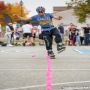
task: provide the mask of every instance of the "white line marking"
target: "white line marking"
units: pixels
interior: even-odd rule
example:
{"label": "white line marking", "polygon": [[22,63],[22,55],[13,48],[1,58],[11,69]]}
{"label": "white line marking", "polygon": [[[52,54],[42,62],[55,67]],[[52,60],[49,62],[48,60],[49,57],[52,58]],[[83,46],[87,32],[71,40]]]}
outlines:
{"label": "white line marking", "polygon": [[[44,84],[40,85],[35,85],[22,87],[14,88],[2,89],[3,90],[16,90],[23,89],[36,88],[45,87],[46,85],[47,84]],[[79,84],[86,83],[90,83],[90,81],[77,81],[75,82],[71,82],[59,83],[51,84],[54,86],[61,85],[74,84]]]}
{"label": "white line marking", "polygon": [[82,54],[84,53],[78,50],[79,49],[74,49],[74,51],[76,51],[80,53],[81,54]]}
{"label": "white line marking", "polygon": [[[31,53],[33,52],[22,50],[13,50],[14,54],[15,52],[18,53]],[[0,53],[8,52],[12,52],[12,50],[1,50]]]}
{"label": "white line marking", "polygon": [[[9,71],[14,70],[18,71],[19,70],[24,71],[22,70],[31,71],[47,71],[47,69],[0,69],[0,71]],[[90,69],[50,69],[53,71],[90,71]]]}

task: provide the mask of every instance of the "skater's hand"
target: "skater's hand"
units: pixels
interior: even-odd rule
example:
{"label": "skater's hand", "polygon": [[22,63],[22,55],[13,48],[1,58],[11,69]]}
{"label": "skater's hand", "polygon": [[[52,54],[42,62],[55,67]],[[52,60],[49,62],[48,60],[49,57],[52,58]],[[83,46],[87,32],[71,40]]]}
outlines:
{"label": "skater's hand", "polygon": [[64,17],[60,16],[56,16],[58,17],[54,17],[54,19],[59,20],[60,20]]}
{"label": "skater's hand", "polygon": [[13,15],[16,19],[20,19],[20,16],[16,14],[13,14]]}
{"label": "skater's hand", "polygon": [[58,20],[60,20],[64,17],[60,16],[59,15]]}

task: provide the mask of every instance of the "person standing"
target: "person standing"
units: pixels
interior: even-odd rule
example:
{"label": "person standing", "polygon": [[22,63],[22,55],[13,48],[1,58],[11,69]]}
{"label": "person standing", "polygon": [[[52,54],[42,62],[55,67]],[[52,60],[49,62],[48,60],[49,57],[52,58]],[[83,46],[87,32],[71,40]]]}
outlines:
{"label": "person standing", "polygon": [[14,44],[14,28],[12,23],[9,23],[8,26],[11,31],[11,44],[15,45]]}
{"label": "person standing", "polygon": [[71,22],[69,28],[68,26],[69,33],[70,45],[73,45],[74,47],[76,40],[76,34],[77,26],[76,26],[72,23]]}
{"label": "person standing", "polygon": [[80,38],[80,44],[83,45],[84,43],[84,31],[82,27],[81,27],[79,32]]}
{"label": "person standing", "polygon": [[[32,25],[29,24],[29,21],[27,21],[22,27],[23,35],[24,41],[23,45],[26,46],[32,44],[33,46],[33,41],[32,28],[33,28]],[[30,42],[31,42],[31,43],[30,44]]]}
{"label": "person standing", "polygon": [[58,27],[61,37],[63,45],[64,43],[64,27],[62,22]]}
{"label": "person standing", "polygon": [[84,39],[85,45],[89,45],[90,43],[90,27],[88,23],[87,26],[88,27],[83,27],[84,31],[84,35],[85,35]]}
{"label": "person standing", "polygon": [[6,31],[5,35],[7,38],[7,46],[13,46],[11,41],[12,37],[12,31],[9,26],[12,24],[10,23],[9,22],[7,26],[6,24]]}

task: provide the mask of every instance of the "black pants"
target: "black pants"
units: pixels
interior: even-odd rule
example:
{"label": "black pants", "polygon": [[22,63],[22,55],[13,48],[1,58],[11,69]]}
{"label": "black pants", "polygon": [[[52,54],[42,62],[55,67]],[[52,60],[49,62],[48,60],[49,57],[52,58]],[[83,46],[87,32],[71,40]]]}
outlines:
{"label": "black pants", "polygon": [[11,37],[11,44],[14,44],[14,32],[12,32]]}
{"label": "black pants", "polygon": [[83,46],[84,37],[80,37],[81,46],[82,44]]}
{"label": "black pants", "polygon": [[85,45],[89,45],[90,43],[90,34],[88,33],[86,33],[84,39]]}
{"label": "black pants", "polygon": [[61,43],[62,41],[59,31],[58,32],[57,28],[55,28],[49,31],[44,31],[42,32],[43,38],[45,41],[47,51],[48,50],[52,50],[52,49],[53,36],[55,36],[55,42],[57,43]]}

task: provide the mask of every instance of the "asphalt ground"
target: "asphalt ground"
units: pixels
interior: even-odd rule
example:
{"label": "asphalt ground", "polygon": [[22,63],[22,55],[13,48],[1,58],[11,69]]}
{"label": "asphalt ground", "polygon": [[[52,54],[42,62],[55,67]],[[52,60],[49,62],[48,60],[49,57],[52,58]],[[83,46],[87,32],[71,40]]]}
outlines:
{"label": "asphalt ground", "polygon": [[[22,47],[16,46],[18,47],[0,47],[0,90],[47,90],[47,71],[48,69],[47,54],[44,46],[37,46],[31,47],[33,46],[27,47]],[[67,46],[65,51],[59,54],[58,54],[56,50],[56,46],[53,46],[54,50],[53,50],[56,56],[56,59],[52,59],[51,62],[51,67],[50,65],[51,71],[51,90],[90,90],[90,53],[81,53],[77,51],[79,50],[90,50],[90,46],[76,46],[78,47],[72,46]]]}

